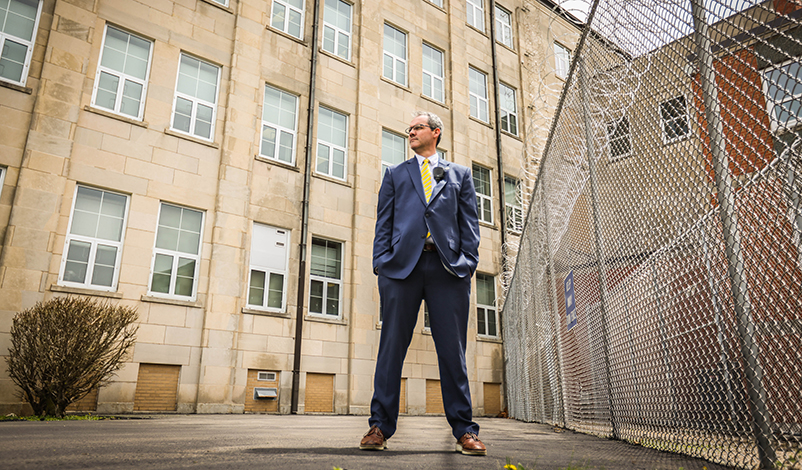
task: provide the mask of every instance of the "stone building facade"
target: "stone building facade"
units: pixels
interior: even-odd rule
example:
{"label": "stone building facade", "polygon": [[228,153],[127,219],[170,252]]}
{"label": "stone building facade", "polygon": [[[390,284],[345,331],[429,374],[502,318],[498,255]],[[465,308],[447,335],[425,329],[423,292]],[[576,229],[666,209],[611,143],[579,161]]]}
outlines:
{"label": "stone building facade", "polygon": [[[552,72],[525,66],[534,57],[553,57],[552,25],[578,36],[577,27],[549,1],[419,0],[414,2],[319,0],[12,0],[0,6],[2,52],[0,75],[0,354],[7,353],[14,314],[55,296],[82,295],[137,307],[140,321],[136,346],[119,374],[76,408],[101,412],[168,411],[208,413],[275,412],[368,414],[381,323],[378,290],[370,264],[375,210],[383,168],[411,156],[404,131],[416,109],[440,114],[446,126],[440,148],[446,160],[473,167],[482,216],[480,262],[473,286],[467,358],[476,415],[494,415],[504,408],[502,343],[497,306],[504,236],[514,237],[521,216],[520,203],[502,198],[522,177],[533,83]],[[403,371],[402,413],[441,413],[436,355],[423,310]],[[0,360],[0,412],[28,412]],[[566,52],[576,45],[564,43],[551,68],[567,71]]]}

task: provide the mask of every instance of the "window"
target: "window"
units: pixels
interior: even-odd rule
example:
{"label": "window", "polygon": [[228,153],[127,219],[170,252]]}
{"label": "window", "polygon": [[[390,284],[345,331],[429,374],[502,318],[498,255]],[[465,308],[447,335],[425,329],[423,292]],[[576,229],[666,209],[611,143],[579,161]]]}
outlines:
{"label": "window", "polygon": [[429,2],[441,8],[443,7],[443,1],[441,0],[429,0]]}
{"label": "window", "polygon": [[166,203],[161,203],[152,266],[152,275],[149,289],[150,293],[162,296],[194,299],[196,295],[200,258],[200,253],[203,219],[203,212]]}
{"label": "window", "polygon": [[430,321],[430,317],[429,313],[428,304],[424,300],[423,304],[424,314],[424,329],[426,330],[430,330],[431,328]]}
{"label": "window", "polygon": [[488,110],[487,75],[469,66],[469,88],[470,110],[470,115],[484,122],[488,122]]}
{"label": "window", "polygon": [[311,249],[310,286],[309,312],[317,314],[335,316],[340,316],[342,276],[342,244],[337,242],[317,238],[313,238]]}
{"label": "window", "polygon": [[273,0],[271,26],[288,34],[297,38],[302,38],[303,27],[304,23],[304,0]]}
{"label": "window", "polygon": [[474,164],[472,168],[472,173],[477,196],[477,209],[479,220],[491,224],[493,223],[492,197],[491,182],[491,177],[490,170]]}
{"label": "window", "polygon": [[446,151],[438,149],[437,148],[436,152],[440,160],[445,161],[446,159]]}
{"label": "window", "polygon": [[143,115],[143,105],[146,94],[152,45],[149,41],[111,26],[107,25],[103,43],[102,54],[95,81],[93,102],[94,106],[141,120]]}
{"label": "window", "polygon": [[686,103],[684,95],[676,97],[660,104],[659,109],[663,132],[663,140],[667,143],[681,139],[689,134],[689,127]]}
{"label": "window", "polygon": [[77,186],[60,271],[60,284],[99,290],[112,291],[116,289],[119,272],[124,230],[126,222],[128,196],[83,186]]}
{"label": "window", "polygon": [[406,149],[407,147],[406,138],[386,130],[382,130],[382,174],[382,178],[387,168],[402,162],[406,159],[407,152]]}
{"label": "window", "polygon": [[506,46],[512,49],[513,45],[512,18],[511,13],[496,4],[495,13],[495,18],[497,41]]}
{"label": "window", "polygon": [[494,276],[476,273],[477,295],[477,331],[479,335],[494,337],[498,337],[497,320],[495,286],[495,280]]}
{"label": "window", "polygon": [[423,94],[440,102],[444,102],[444,90],[443,53],[440,51],[424,43],[422,47],[423,51],[422,56],[422,70],[423,68],[422,90]]}
{"label": "window", "polygon": [[4,181],[5,175],[7,171],[6,167],[0,166],[0,197],[2,196]]}
{"label": "window", "polygon": [[319,112],[317,159],[316,171],[321,174],[332,176],[339,179],[345,179],[345,174],[347,151],[347,116],[337,112],[330,110],[321,106]]}
{"label": "window", "polygon": [[523,216],[522,199],[520,183],[516,178],[505,176],[504,180],[505,192],[505,204],[506,222],[507,230],[517,233],[521,233],[523,226]]}
{"label": "window", "polygon": [[297,127],[297,115],[298,97],[294,95],[266,85],[265,90],[262,124],[262,133],[260,155],[294,165],[295,159],[295,146]]}
{"label": "window", "polygon": [[213,140],[216,111],[217,90],[219,79],[219,67],[182,53],[180,62],[173,113],[172,129],[196,136],[206,140]]}
{"label": "window", "polygon": [[631,154],[631,147],[629,125],[627,116],[623,116],[618,122],[612,122],[607,125],[607,134],[610,150],[610,160],[613,161],[630,156]]}
{"label": "window", "polygon": [[254,222],[251,243],[250,268],[248,296],[247,305],[255,308],[281,312],[285,311],[286,301],[285,296],[288,266],[289,231]]}
{"label": "window", "polygon": [[336,55],[346,60],[350,60],[351,31],[352,5],[341,0],[326,0],[324,9],[323,42],[323,50]]}
{"label": "window", "polygon": [[384,28],[384,35],[383,76],[402,85],[406,85],[407,53],[407,37],[405,33],[385,23]]}
{"label": "window", "polygon": [[782,128],[788,129],[794,127],[802,121],[802,66],[798,60],[790,62],[763,71],[764,90],[767,100],[768,113],[771,119],[771,126],[773,131]]}
{"label": "window", "polygon": [[571,56],[571,50],[556,42],[554,43],[555,63],[555,73],[557,77],[563,79],[567,78],[570,66]]}
{"label": "window", "polygon": [[480,31],[484,31],[484,0],[466,0],[467,16],[467,23]]}
{"label": "window", "polygon": [[8,81],[24,86],[26,81],[29,68],[41,11],[41,2],[34,0],[6,0],[0,2],[0,52],[0,79]]}
{"label": "window", "polygon": [[227,7],[228,5],[228,0],[210,0],[212,1],[219,4]]}
{"label": "window", "polygon": [[517,118],[517,107],[516,94],[514,89],[502,83],[499,83],[500,110],[501,130],[517,136],[518,135]]}

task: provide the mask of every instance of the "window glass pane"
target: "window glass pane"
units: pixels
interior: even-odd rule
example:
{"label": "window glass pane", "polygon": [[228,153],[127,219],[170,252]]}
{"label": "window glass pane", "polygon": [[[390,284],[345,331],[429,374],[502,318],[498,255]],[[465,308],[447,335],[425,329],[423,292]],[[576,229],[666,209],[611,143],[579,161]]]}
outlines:
{"label": "window glass pane", "polygon": [[304,6],[304,0],[289,0],[288,2],[291,6],[300,10],[303,10]]}
{"label": "window glass pane", "polygon": [[275,157],[276,135],[276,131],[273,127],[263,126],[262,139],[261,154],[268,157],[273,158]]}
{"label": "window glass pane", "polygon": [[488,310],[487,313],[488,316],[487,321],[487,327],[488,331],[487,334],[491,336],[497,336],[496,319],[496,314],[495,310]]}
{"label": "window glass pane", "polygon": [[275,273],[270,273],[268,300],[267,306],[271,308],[282,308],[283,292],[283,275]]}
{"label": "window glass pane", "polygon": [[140,103],[143,89],[142,85],[126,79],[123,89],[123,95],[120,112],[131,116],[136,117],[139,115]]}
{"label": "window glass pane", "polygon": [[339,285],[331,283],[332,284],[328,284],[327,294],[326,309],[326,313],[330,315],[339,315]]}
{"label": "window glass pane", "polygon": [[332,175],[341,178],[345,178],[345,153],[338,149],[333,149]]}
{"label": "window glass pane", "polygon": [[93,270],[92,280],[91,284],[95,285],[108,287],[112,286],[114,271],[114,267],[116,260],[117,247],[98,245]]}
{"label": "window glass pane", "polygon": [[192,294],[194,282],[195,260],[183,258],[179,258],[176,280],[175,293],[176,295],[191,296]]}
{"label": "window glass pane", "polygon": [[161,226],[179,228],[181,222],[182,208],[167,204],[162,204],[161,209],[159,221],[159,225]]}
{"label": "window glass pane", "polygon": [[251,277],[249,287],[250,287],[249,292],[248,304],[262,306],[264,303],[265,277],[266,276],[264,272],[255,270],[251,270]]}
{"label": "window glass pane", "polygon": [[21,81],[25,58],[27,53],[28,47],[7,39],[4,44],[0,61],[0,76],[16,82]]}
{"label": "window glass pane", "polygon": [[336,33],[334,29],[329,26],[324,26],[323,49],[331,53],[335,53],[335,45],[334,45]]}
{"label": "window glass pane", "polygon": [[15,0],[9,5],[8,16],[3,29],[5,33],[30,41],[33,36],[33,31],[38,5],[38,1],[32,0]]}
{"label": "window glass pane", "polygon": [[190,128],[190,122],[192,110],[192,102],[184,98],[176,97],[176,107],[173,124],[173,128],[185,132],[189,132]]}
{"label": "window glass pane", "polygon": [[280,30],[284,30],[284,26],[286,13],[286,7],[278,2],[274,1],[273,4],[273,16],[271,25],[275,28]]}
{"label": "window glass pane", "polygon": [[310,312],[317,313],[323,313],[323,282],[314,280],[310,281],[310,295],[309,308]]}
{"label": "window glass pane", "polygon": [[477,333],[481,335],[486,334],[486,330],[485,317],[486,313],[485,309],[481,308],[477,308]]}
{"label": "window glass pane", "polygon": [[296,37],[300,37],[301,33],[301,14],[295,11],[291,10],[289,16],[289,22],[288,33]]}
{"label": "window glass pane", "polygon": [[321,173],[328,174],[329,172],[329,147],[319,144],[318,146],[317,161],[318,159],[316,171]]}
{"label": "window glass pane", "polygon": [[196,96],[197,82],[197,78],[200,65],[200,61],[191,57],[182,54],[180,62],[179,75],[177,88],[179,92],[192,96]]}
{"label": "window glass pane", "polygon": [[151,291],[162,293],[169,293],[170,280],[172,272],[172,256],[161,254],[156,254],[154,264],[151,286]]}
{"label": "window glass pane", "polygon": [[195,125],[195,129],[194,134],[200,137],[207,138],[207,139],[211,138],[211,125],[212,113],[211,108],[199,104],[197,109],[198,113],[197,119]]}
{"label": "window glass pane", "polygon": [[338,33],[338,48],[337,53],[340,57],[348,59],[349,51],[350,40],[348,36],[342,33]]}
{"label": "window glass pane", "polygon": [[281,136],[281,141],[279,153],[279,159],[288,163],[292,161],[292,152],[294,144],[294,137],[292,134],[282,131]]}
{"label": "window glass pane", "polygon": [[98,82],[98,87],[95,104],[106,109],[114,110],[119,82],[119,78],[105,72],[101,72]]}
{"label": "window glass pane", "polygon": [[200,243],[200,234],[198,233],[185,231],[181,230],[179,237],[179,242],[177,247],[177,251],[193,254],[198,254],[199,247]]}
{"label": "window glass pane", "polygon": [[86,275],[91,247],[91,243],[73,240],[69,244],[67,255],[67,262],[65,263],[64,280],[70,282],[84,283]]}

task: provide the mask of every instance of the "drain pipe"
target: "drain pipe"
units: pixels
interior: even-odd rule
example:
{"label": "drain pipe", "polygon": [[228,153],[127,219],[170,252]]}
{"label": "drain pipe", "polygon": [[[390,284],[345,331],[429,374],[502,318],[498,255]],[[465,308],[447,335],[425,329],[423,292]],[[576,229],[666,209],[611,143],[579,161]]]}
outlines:
{"label": "drain pipe", "polygon": [[307,138],[305,158],[303,196],[302,205],[302,217],[301,240],[299,246],[299,266],[295,337],[294,338],[294,353],[291,402],[291,414],[297,414],[299,401],[300,377],[303,323],[304,315],[305,281],[307,250],[308,229],[311,170],[311,158],[314,141],[313,133],[314,125],[315,96],[316,82],[316,73],[318,54],[318,37],[320,13],[320,0],[315,0],[313,18],[313,30],[311,48],[311,63],[309,89],[309,97],[307,127]]}
{"label": "drain pipe", "polygon": [[[506,222],[506,215],[505,192],[504,175],[502,153],[500,97],[500,88],[498,74],[495,15],[496,5],[495,0],[490,0],[490,29],[491,51],[495,101],[494,105],[495,121],[495,133],[497,156],[498,178],[500,214],[500,220],[501,226],[500,230],[502,249],[502,273],[506,273],[507,269]],[[501,321],[499,317],[499,329],[501,326]]]}

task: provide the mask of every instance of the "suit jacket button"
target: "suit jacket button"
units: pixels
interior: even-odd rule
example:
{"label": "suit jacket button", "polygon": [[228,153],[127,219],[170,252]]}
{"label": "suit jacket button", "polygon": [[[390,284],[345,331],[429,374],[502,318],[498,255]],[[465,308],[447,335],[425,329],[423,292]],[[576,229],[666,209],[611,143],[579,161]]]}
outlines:
{"label": "suit jacket button", "polygon": [[425,214],[425,218],[426,216],[427,218],[431,216],[431,213],[430,212],[426,212]]}

